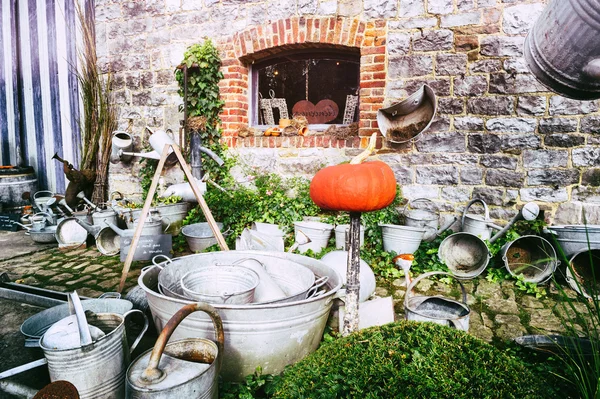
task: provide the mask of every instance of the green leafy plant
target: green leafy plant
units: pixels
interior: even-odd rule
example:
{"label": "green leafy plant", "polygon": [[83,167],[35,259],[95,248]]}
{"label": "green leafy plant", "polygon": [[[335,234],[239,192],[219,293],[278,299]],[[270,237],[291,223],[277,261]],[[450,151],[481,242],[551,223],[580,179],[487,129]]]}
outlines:
{"label": "green leafy plant", "polygon": [[530,371],[520,359],[509,355],[463,332],[430,323],[399,322],[377,327],[373,327],[322,345],[317,351],[298,363],[289,367],[264,389],[273,398],[370,398],[549,398],[556,397],[544,375],[537,375]]}

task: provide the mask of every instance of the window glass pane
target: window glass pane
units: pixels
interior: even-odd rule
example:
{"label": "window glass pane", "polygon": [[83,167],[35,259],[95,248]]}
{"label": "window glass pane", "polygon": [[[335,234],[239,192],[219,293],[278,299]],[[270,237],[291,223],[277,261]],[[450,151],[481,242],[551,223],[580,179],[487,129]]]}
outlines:
{"label": "window glass pane", "polygon": [[[259,66],[257,71],[259,99],[284,99],[286,102],[278,101],[277,105],[284,103],[289,117],[293,116],[294,105],[298,104],[296,110],[304,114],[309,119],[309,123],[343,124],[347,95],[357,96],[359,88],[359,62],[340,59],[322,58],[307,58],[295,60],[285,59],[279,59],[268,65]],[[269,124],[269,118],[259,108],[258,124]],[[277,124],[282,113],[280,108],[273,107],[273,122]],[[352,121],[356,121],[358,117],[357,106]],[[307,104],[304,100],[308,100],[311,104]]]}

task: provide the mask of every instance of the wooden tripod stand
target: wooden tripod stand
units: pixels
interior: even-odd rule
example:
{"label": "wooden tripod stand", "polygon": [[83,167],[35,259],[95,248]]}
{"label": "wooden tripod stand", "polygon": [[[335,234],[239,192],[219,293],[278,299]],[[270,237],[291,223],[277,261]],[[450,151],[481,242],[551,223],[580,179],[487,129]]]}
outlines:
{"label": "wooden tripod stand", "polygon": [[129,251],[124,264],[120,281],[118,292],[121,293],[124,288],[127,276],[134,257],[135,250],[139,242],[144,224],[150,209],[153,198],[155,194],[159,179],[169,153],[169,149],[172,148],[187,178],[209,225],[221,249],[225,251],[229,250],[224,238],[215,221],[213,216],[204,199],[195,179],[192,175],[191,171],[180,150],[178,145],[174,144],[166,144],[164,148],[155,173],[136,228],[133,237]]}

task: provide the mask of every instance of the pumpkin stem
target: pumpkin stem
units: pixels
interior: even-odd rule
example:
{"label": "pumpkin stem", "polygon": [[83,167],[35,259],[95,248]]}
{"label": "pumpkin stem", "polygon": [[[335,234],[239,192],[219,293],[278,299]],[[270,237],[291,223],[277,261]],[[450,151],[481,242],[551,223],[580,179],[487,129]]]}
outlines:
{"label": "pumpkin stem", "polygon": [[370,138],[367,148],[362,152],[353,158],[350,162],[350,164],[359,164],[365,161],[371,154],[375,149],[377,133],[373,133],[371,137]]}

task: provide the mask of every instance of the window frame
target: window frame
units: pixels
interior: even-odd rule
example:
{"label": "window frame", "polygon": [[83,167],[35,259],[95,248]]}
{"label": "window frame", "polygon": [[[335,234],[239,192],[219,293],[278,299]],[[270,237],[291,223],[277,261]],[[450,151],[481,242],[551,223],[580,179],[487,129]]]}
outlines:
{"label": "window frame", "polygon": [[[337,59],[345,61],[356,62],[360,69],[360,50],[357,48],[349,47],[345,49],[331,48],[312,48],[282,51],[267,57],[252,62],[249,66],[249,77],[250,81],[248,93],[249,99],[248,103],[249,119],[249,127],[265,130],[276,125],[258,125],[258,114],[259,110],[258,103],[258,70],[263,67],[269,65],[282,61],[293,59],[307,59],[311,58],[330,59]],[[321,132],[332,126],[349,126],[344,124],[310,124],[309,127],[313,130]],[[360,95],[357,107],[357,113],[359,112],[360,100]],[[360,70],[359,68],[358,82],[360,88]]]}

